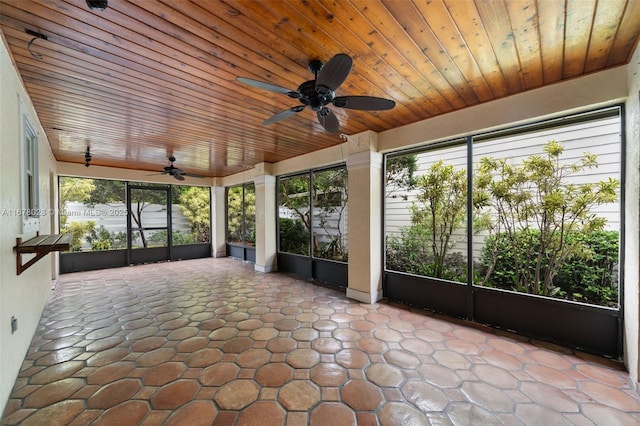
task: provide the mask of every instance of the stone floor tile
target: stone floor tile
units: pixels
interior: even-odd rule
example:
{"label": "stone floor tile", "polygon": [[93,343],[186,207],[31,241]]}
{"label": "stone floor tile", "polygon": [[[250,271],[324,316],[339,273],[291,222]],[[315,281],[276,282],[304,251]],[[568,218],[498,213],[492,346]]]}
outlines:
{"label": "stone floor tile", "polygon": [[310,378],[313,382],[322,387],[334,387],[341,386],[347,379],[347,370],[341,366],[337,364],[327,362],[319,364],[313,367],[310,372]]}
{"label": "stone floor tile", "polygon": [[409,424],[413,426],[430,426],[431,424],[424,415],[417,409],[410,405],[397,402],[387,402],[380,411],[379,416],[381,426],[394,426],[402,424]]}
{"label": "stone floor tile", "polygon": [[42,408],[67,399],[82,387],[84,383],[83,379],[75,378],[67,378],[53,382],[48,383],[40,387],[25,398],[24,403],[24,408]]}
{"label": "stone floor tile", "polygon": [[139,357],[136,361],[136,365],[140,367],[152,367],[166,362],[173,358],[176,353],[175,349],[162,347],[145,353]]}
{"label": "stone floor tile", "polygon": [[282,386],[288,382],[293,378],[293,368],[287,364],[282,362],[280,363],[271,363],[258,368],[255,375],[255,379],[260,385],[270,387],[278,387]]}
{"label": "stone floor tile", "polygon": [[161,386],[178,379],[183,375],[187,368],[184,363],[178,362],[169,362],[150,368],[146,374],[142,378],[142,383],[147,386]]}
{"label": "stone floor tile", "polygon": [[31,376],[29,383],[35,385],[42,385],[57,381],[74,375],[78,371],[84,367],[84,363],[81,361],[67,361],[47,367]]}
{"label": "stone floor tile", "polygon": [[175,426],[188,424],[193,425],[207,425],[211,424],[219,412],[212,401],[193,401],[186,404],[173,412],[168,418],[164,424],[167,426]]}
{"label": "stone floor tile", "polygon": [[521,383],[520,391],[534,402],[538,404],[548,407],[560,412],[567,413],[574,413],[579,411],[579,404],[572,398],[561,390],[545,383],[531,382]]}
{"label": "stone floor tile", "polygon": [[402,373],[401,369],[391,365],[379,363],[375,363],[366,368],[366,377],[379,386],[388,387],[399,387],[405,379],[404,375]]}
{"label": "stone floor tile", "polygon": [[401,368],[406,369],[413,369],[417,368],[420,364],[419,358],[412,354],[403,350],[399,350],[393,349],[388,351],[384,355],[384,359],[389,363]]}
{"label": "stone floor tile", "polygon": [[319,363],[320,359],[319,353],[311,349],[296,349],[289,352],[286,356],[286,362],[295,368],[310,368]]}
{"label": "stone floor tile", "polygon": [[107,409],[117,405],[127,400],[142,388],[141,383],[136,379],[131,379],[125,378],[106,385],[102,387],[90,397],[87,399],[87,405],[89,408],[102,409]]}
{"label": "stone floor tile", "polygon": [[253,340],[247,337],[237,337],[232,339],[225,342],[220,349],[223,351],[221,352],[238,354],[247,350],[253,345]]}
{"label": "stone floor tile", "polygon": [[297,347],[298,342],[288,337],[278,337],[270,340],[267,344],[266,349],[274,353],[288,353]]}
{"label": "stone floor tile", "polygon": [[204,367],[209,366],[218,362],[222,357],[222,353],[220,350],[211,348],[203,348],[189,355],[185,361],[186,365],[190,367]]}
{"label": "stone floor tile", "polygon": [[592,381],[580,383],[580,389],[595,400],[610,407],[618,409],[623,411],[636,412],[640,411],[640,400],[637,398],[633,398],[618,388],[614,388],[610,386]]}
{"label": "stone floor tile", "polygon": [[491,365],[485,364],[479,364],[472,367],[471,371],[479,381],[487,383],[501,389],[514,389],[518,388],[520,381],[513,375],[509,372]]}
{"label": "stone floor tile", "polygon": [[105,412],[101,410],[84,410],[70,422],[67,426],[85,426],[94,423],[99,416]]}
{"label": "stone floor tile", "polygon": [[379,387],[372,383],[364,380],[349,380],[341,390],[342,401],[356,411],[375,411],[384,403],[384,397],[383,393]]}
{"label": "stone floor tile", "polygon": [[356,369],[362,369],[366,367],[370,364],[370,359],[365,352],[360,350],[354,349],[346,349],[339,351],[336,355],[336,362],[345,368]]}
{"label": "stone floor tile", "polygon": [[102,426],[132,424],[138,424],[147,416],[150,411],[149,404],[145,401],[131,400],[133,401],[126,401],[105,411],[97,418],[93,424]]}
{"label": "stone floor tile", "polygon": [[405,383],[401,389],[405,398],[423,412],[438,411],[443,411],[450,401],[446,394],[439,388],[431,384],[420,381],[413,380]]}
{"label": "stone floor tile", "polygon": [[354,411],[344,404],[333,402],[322,402],[311,411],[309,422],[309,426],[357,426],[356,417]]}
{"label": "stone floor tile", "polygon": [[525,424],[535,424],[561,426],[570,426],[572,424],[566,417],[546,406],[535,404],[520,404],[516,407],[515,412],[519,419]]}
{"label": "stone floor tile", "polygon": [[20,423],[21,426],[38,426],[50,424],[68,424],[84,410],[85,408],[83,401],[79,400],[64,400],[35,411]]}
{"label": "stone floor tile", "polygon": [[[503,426],[504,424],[497,415],[495,415],[483,408],[477,406],[467,401],[462,402],[454,402],[450,404],[446,412],[449,419],[455,425],[470,425]],[[532,424],[546,425],[546,423],[537,422],[534,418]]]}
{"label": "stone floor tile", "polygon": [[229,382],[236,378],[240,370],[240,369],[236,364],[228,362],[218,362],[204,369],[199,377],[199,381],[205,386],[220,386]]}
{"label": "stone floor tile", "polygon": [[278,394],[278,401],[287,411],[307,411],[320,401],[320,391],[317,386],[306,380],[293,380],[282,386]]}
{"label": "stone floor tile", "polygon": [[284,409],[277,403],[273,401],[258,401],[245,409],[239,414],[236,425],[239,426],[256,426],[279,425],[284,425],[286,413]]}
{"label": "stone floor tile", "polygon": [[461,389],[468,399],[478,405],[492,412],[502,412],[500,413],[511,412],[515,407],[515,403],[505,392],[486,383],[474,382],[466,382],[462,384]]}
{"label": "stone floor tile", "polygon": [[257,400],[259,392],[259,386],[252,380],[237,380],[224,385],[219,389],[214,398],[218,406],[223,410],[240,410]]}
{"label": "stone floor tile", "polygon": [[249,349],[239,354],[235,362],[242,368],[254,369],[259,367],[269,362],[272,353],[264,349]]}

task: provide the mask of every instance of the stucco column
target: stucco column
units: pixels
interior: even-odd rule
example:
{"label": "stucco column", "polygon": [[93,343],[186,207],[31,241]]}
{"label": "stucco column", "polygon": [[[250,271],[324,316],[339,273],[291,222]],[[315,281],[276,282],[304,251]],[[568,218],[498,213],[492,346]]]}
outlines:
{"label": "stucco column", "polygon": [[347,158],[349,203],[348,240],[349,253],[347,297],[366,303],[374,303],[381,299],[382,267],[381,247],[382,243],[381,202],[382,196],[382,154],[376,152],[377,146],[377,134],[373,132],[367,132],[354,136],[350,136],[347,143],[349,154]]}
{"label": "stucco column", "polygon": [[225,190],[224,186],[219,185],[216,181],[211,189],[211,233],[212,255],[214,257],[222,257],[226,256],[226,234],[225,211],[226,207]]}
{"label": "stucco column", "polygon": [[254,179],[256,198],[255,202],[256,212],[256,249],[255,270],[261,272],[270,272],[276,269],[277,250],[276,245],[276,179],[271,170],[272,165],[268,163],[260,163],[255,168],[256,174]]}

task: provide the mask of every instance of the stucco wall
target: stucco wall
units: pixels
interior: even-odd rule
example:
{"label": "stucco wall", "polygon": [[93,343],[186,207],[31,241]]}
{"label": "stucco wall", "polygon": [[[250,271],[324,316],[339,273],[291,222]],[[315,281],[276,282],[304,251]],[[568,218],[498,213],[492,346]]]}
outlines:
{"label": "stucco wall", "polygon": [[[13,251],[17,237],[22,237],[22,218],[16,214],[16,209],[24,208],[21,204],[20,135],[21,113],[19,103],[21,99],[39,137],[39,208],[50,210],[52,197],[51,182],[55,182],[55,162],[45,135],[20,79],[16,72],[3,37],[0,45],[0,225],[0,407],[4,408],[12,387],[38,323],[52,285],[54,255],[48,255],[19,276],[16,273],[16,257]],[[51,233],[53,218],[47,215],[40,218],[39,230],[41,234]],[[18,321],[18,330],[11,334],[10,322],[13,315]]]}
{"label": "stucco wall", "polygon": [[625,362],[631,377],[637,388],[640,377],[640,276],[639,268],[640,262],[640,177],[639,173],[640,161],[640,44],[637,48],[628,68],[628,98],[626,104],[626,206],[625,214],[626,238],[624,268],[625,280],[624,303],[624,342]]}

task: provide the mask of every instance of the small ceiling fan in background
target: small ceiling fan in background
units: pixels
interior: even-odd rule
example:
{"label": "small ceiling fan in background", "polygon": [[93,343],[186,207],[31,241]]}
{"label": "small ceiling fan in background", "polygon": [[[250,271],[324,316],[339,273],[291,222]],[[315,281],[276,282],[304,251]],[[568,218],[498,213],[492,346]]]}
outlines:
{"label": "small ceiling fan in background", "polygon": [[286,95],[294,99],[298,99],[302,104],[276,114],[263,122],[265,126],[289,117],[304,110],[308,106],[316,112],[318,120],[325,130],[331,133],[338,133],[340,129],[340,124],[335,114],[326,106],[330,104],[336,107],[358,110],[387,110],[395,107],[395,101],[383,98],[368,96],[336,96],[335,91],[345,80],[350,72],[353,62],[348,55],[340,53],[332,57],[325,65],[319,60],[311,60],[308,69],[315,75],[314,79],[304,82],[295,91],[269,83],[237,76],[237,81],[262,89]]}
{"label": "small ceiling fan in background", "polygon": [[162,175],[167,174],[171,176],[180,181],[185,180],[185,177],[204,178],[204,176],[192,173],[188,173],[181,169],[177,167],[173,164],[176,160],[174,156],[169,156],[168,159],[170,163],[169,165],[164,167],[162,171],[158,174]]}

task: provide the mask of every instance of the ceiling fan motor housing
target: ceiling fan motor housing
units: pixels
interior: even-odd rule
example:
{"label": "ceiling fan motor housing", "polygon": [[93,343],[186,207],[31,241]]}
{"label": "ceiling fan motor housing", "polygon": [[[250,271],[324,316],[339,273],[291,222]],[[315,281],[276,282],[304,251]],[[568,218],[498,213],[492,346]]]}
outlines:
{"label": "ceiling fan motor housing", "polygon": [[311,107],[312,110],[317,112],[322,109],[322,107],[333,101],[335,97],[335,92],[323,85],[316,85],[315,80],[310,80],[303,83],[298,87],[297,92],[301,95],[299,98],[300,102]]}

